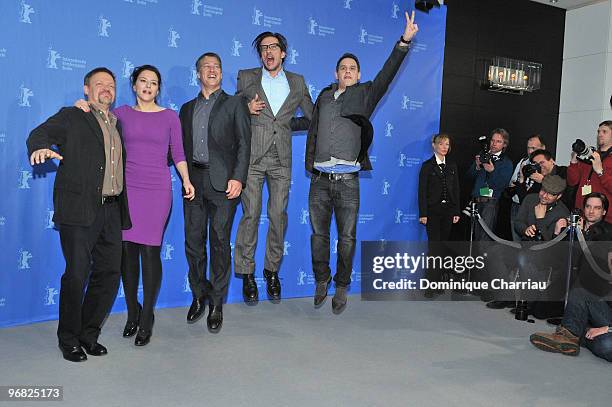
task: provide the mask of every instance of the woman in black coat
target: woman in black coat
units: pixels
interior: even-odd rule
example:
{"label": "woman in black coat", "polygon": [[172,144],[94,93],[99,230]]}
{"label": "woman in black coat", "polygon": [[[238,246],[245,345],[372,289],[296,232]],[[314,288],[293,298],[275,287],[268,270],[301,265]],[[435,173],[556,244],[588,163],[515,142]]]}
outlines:
{"label": "woman in black coat", "polygon": [[448,135],[442,133],[434,135],[432,139],[433,156],[424,162],[421,168],[419,178],[419,223],[425,225],[429,241],[449,241],[452,224],[459,222],[459,183],[457,165],[453,162],[447,162],[446,156],[450,150],[450,139]]}

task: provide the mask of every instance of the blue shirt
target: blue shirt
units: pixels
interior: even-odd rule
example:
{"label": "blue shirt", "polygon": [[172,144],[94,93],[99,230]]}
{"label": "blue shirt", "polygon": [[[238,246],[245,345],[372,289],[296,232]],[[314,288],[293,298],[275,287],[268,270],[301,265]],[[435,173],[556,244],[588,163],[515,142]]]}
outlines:
{"label": "blue shirt", "polygon": [[270,107],[274,115],[276,115],[290,92],[289,84],[285,73],[283,69],[273,78],[266,69],[262,68],[262,77],[261,84],[270,105]]}

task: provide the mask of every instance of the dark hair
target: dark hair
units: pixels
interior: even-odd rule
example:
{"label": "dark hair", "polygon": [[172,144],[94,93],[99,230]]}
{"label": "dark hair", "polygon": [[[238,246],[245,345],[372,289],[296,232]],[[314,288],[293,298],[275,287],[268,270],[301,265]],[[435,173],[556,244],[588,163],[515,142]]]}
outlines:
{"label": "dark hair", "polygon": [[583,209],[585,208],[587,203],[588,199],[595,198],[601,199],[602,203],[603,209],[607,212],[609,208],[609,201],[606,195],[602,193],[598,192],[592,192],[584,196],[583,205]]}
{"label": "dark hair", "polygon": [[544,138],[539,134],[533,134],[529,136],[528,141],[531,140],[535,138],[537,138],[542,146],[545,147],[546,145]]}
{"label": "dark hair", "polygon": [[135,68],[132,73],[130,77],[130,80],[133,87],[135,85],[138,78],[143,71],[150,71],[156,74],[158,79],[158,87],[161,92],[162,80],[162,78],[160,73],[158,69],[154,66],[150,65],[143,65]]}
{"label": "dark hair", "polygon": [[222,63],[221,59],[219,55],[213,52],[207,52],[203,54],[196,60],[195,67],[196,67],[196,71],[199,71],[199,67],[201,60],[202,60],[206,57],[212,57],[217,59],[219,63],[219,65],[222,71]]}
{"label": "dark hair", "polygon": [[89,85],[89,80],[90,82],[91,77],[98,73],[103,72],[109,74],[113,79],[116,83],[116,79],[114,73],[109,69],[105,67],[97,67],[88,72],[84,77],[84,85]]}
{"label": "dark hair", "polygon": [[534,158],[539,155],[543,155],[546,160],[549,161],[553,159],[552,153],[550,151],[542,149],[538,149],[531,153],[531,154],[529,158],[533,163]]}
{"label": "dark hair", "polygon": [[602,126],[606,126],[611,129],[612,129],[612,120],[606,120],[602,122],[598,125],[598,127]]}
{"label": "dark hair", "polygon": [[[283,35],[279,33],[275,33],[268,31],[260,33],[253,41],[252,45],[260,57],[261,57],[260,45],[264,38],[269,37],[274,37],[278,40],[281,50],[286,53],[288,48],[286,39]],[[284,63],[284,57],[283,60]]]}
{"label": "dark hair", "polygon": [[348,58],[353,59],[356,63],[359,72],[360,70],[360,66],[359,59],[354,54],[350,53],[344,53],[338,60],[336,64],[336,72],[338,72],[340,65],[341,61],[346,58]]}
{"label": "dark hair", "polygon": [[500,134],[502,137],[505,143],[504,150],[509,146],[509,139],[510,135],[508,131],[502,128],[494,128],[490,133],[490,137],[491,137],[495,134]]}

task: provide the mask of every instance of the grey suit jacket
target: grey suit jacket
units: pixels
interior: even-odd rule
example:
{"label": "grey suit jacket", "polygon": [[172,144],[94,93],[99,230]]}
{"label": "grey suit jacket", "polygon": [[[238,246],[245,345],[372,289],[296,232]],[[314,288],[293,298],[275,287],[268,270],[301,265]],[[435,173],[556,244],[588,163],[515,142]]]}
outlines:
{"label": "grey suit jacket", "polygon": [[[273,113],[261,84],[262,67],[238,71],[237,94],[245,98],[248,102],[258,94],[260,99],[266,102],[266,106],[258,115],[251,115],[251,128],[252,132],[250,164],[257,163],[269,149],[275,142],[282,166],[291,168],[292,148],[292,131],[308,130],[313,109],[313,104],[309,93],[302,75],[285,71],[286,76],[289,84],[290,92],[276,116]],[[295,113],[298,106],[302,111],[304,117],[296,117]]]}

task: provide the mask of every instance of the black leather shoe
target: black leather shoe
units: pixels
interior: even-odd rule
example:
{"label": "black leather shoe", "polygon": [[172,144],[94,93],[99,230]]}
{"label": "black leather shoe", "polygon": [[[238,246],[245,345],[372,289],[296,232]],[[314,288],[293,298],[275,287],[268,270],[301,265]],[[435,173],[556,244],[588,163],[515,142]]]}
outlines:
{"label": "black leather shoe", "polygon": [[280,301],[281,297],[281,286],[280,281],[278,277],[278,272],[274,272],[264,269],[264,276],[266,280],[267,289],[267,293],[270,300],[275,301]]}
{"label": "black leather shoe", "polygon": [[65,360],[73,362],[79,362],[86,361],[87,357],[81,346],[70,346],[59,344],[59,347],[62,353]]}
{"label": "black leather shoe", "polygon": [[195,323],[201,318],[204,313],[205,309],[205,303],[206,297],[204,296],[202,297],[193,299],[193,300],[187,315],[187,323]]}
{"label": "black leather shoe", "polygon": [[143,346],[147,345],[150,341],[152,333],[152,331],[148,331],[141,328],[139,328],[139,329],[134,342],[135,346]]}
{"label": "black leather shoe", "polygon": [[218,333],[222,326],[223,320],[222,305],[209,305],[209,313],[207,319],[207,324],[208,330],[212,333]]}
{"label": "black leather shoe", "polygon": [[90,343],[80,342],[81,346],[85,351],[88,354],[92,356],[102,356],[107,354],[108,352],[106,347],[97,342]]}
{"label": "black leather shoe", "polygon": [[126,337],[131,337],[135,335],[137,331],[138,327],[138,322],[140,318],[142,311],[142,307],[139,303],[138,305],[139,309],[138,315],[136,321],[132,321],[128,320],[125,325],[122,336],[128,338]]}
{"label": "black leather shoe", "polygon": [[334,295],[332,299],[332,312],[335,314],[339,314],[343,312],[346,306],[347,302],[347,287],[336,286],[336,290]]}
{"label": "black leather shoe", "polygon": [[515,306],[515,302],[505,301],[491,301],[486,304],[487,309],[488,308],[493,309],[497,309],[512,308]]}
{"label": "black leather shoe", "polygon": [[315,290],[314,303],[315,308],[320,308],[327,296],[328,292],[329,285],[331,281],[331,275],[326,281],[317,282]]}
{"label": "black leather shoe", "polygon": [[258,288],[253,274],[246,274],[243,278],[243,298],[246,303],[258,303]]}

